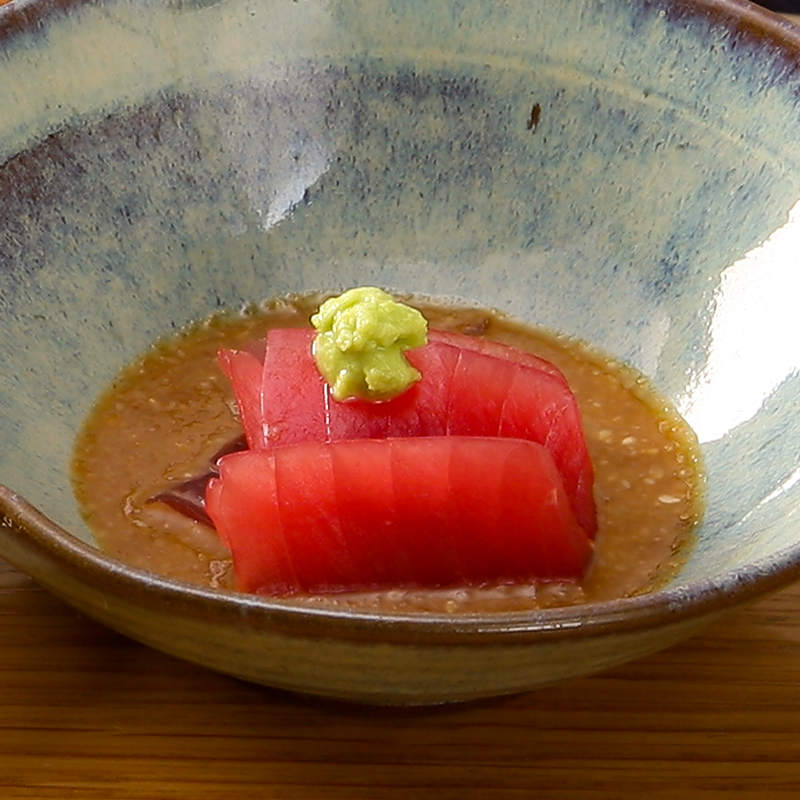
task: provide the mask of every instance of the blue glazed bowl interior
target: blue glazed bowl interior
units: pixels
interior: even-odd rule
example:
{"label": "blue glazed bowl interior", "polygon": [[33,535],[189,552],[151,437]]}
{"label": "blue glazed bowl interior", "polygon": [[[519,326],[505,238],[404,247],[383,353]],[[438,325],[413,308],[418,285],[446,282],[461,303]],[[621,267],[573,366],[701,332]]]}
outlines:
{"label": "blue glazed bowl interior", "polygon": [[94,400],[120,369],[157,338],[212,312],[283,294],[370,284],[485,305],[589,341],[643,371],[682,410],[702,441],[708,481],[707,512],[696,549],[676,581],[679,585],[779,561],[800,542],[800,319],[794,301],[800,289],[800,90],[791,62],[776,44],[710,12],[703,3],[574,0],[553,11],[546,0],[510,0],[506,3],[337,0],[108,3],[42,5],[38,25],[5,24],[0,51],[0,346],[4,367],[0,376],[0,479],[73,534],[92,542],[76,508],[67,474],[74,437]]}

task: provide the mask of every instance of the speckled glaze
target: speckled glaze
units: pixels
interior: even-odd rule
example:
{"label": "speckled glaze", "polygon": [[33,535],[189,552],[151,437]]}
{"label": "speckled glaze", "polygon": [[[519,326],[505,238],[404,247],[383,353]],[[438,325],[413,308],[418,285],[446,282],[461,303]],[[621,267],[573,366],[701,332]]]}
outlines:
{"label": "speckled glaze", "polygon": [[[795,311],[800,279],[800,35],[790,24],[739,0],[571,0],[554,10],[549,0],[298,0],[169,0],[12,3],[0,10],[0,483],[0,554],[84,612],[146,643],[227,673],[282,688],[368,702],[431,703],[503,694],[604,668],[679,641],[727,610],[800,577],[800,315]],[[286,293],[338,289],[363,283],[485,305],[588,340],[641,369],[677,404],[700,435],[708,472],[708,511],[691,560],[668,588],[646,597],[575,609],[454,619],[320,612],[255,597],[204,591],[126,568],[98,552],[77,511],[67,476],[73,437],[94,399],[119,369],[159,336],[211,312]]]}

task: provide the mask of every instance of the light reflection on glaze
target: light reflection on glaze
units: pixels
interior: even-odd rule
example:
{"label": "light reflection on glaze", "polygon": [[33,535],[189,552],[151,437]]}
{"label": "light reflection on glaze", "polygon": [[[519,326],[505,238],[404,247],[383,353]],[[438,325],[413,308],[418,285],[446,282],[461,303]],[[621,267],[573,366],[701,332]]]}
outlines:
{"label": "light reflection on glaze", "polygon": [[766,497],[763,500],[760,505],[768,503],[786,494],[795,486],[800,483],[800,465],[785,481]]}
{"label": "light reflection on glaze", "polygon": [[790,212],[788,221],[760,245],[723,271],[715,299],[708,359],[695,384],[679,403],[679,408],[702,442],[714,441],[753,417],[782,382],[800,369],[800,311],[797,304],[800,294],[800,201]]}

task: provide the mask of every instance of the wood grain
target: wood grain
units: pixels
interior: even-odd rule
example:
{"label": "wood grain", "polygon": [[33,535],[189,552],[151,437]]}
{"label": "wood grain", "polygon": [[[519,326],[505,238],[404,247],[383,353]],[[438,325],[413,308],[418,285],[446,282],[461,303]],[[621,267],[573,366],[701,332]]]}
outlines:
{"label": "wood grain", "polygon": [[361,708],[296,697],[232,680],[181,662],[112,633],[56,600],[9,566],[0,562],[0,798],[211,799],[248,797],[350,800],[531,798],[796,798],[800,792],[800,585],[734,615],[704,635],[668,651],[597,676],[498,701],[424,711]]}

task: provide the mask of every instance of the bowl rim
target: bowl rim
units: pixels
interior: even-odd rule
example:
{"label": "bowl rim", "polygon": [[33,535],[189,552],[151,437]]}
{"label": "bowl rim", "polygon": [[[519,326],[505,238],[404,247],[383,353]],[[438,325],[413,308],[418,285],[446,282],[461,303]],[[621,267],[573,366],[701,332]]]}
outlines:
{"label": "bowl rim", "polygon": [[[627,0],[645,7],[660,7],[670,18],[707,17],[731,29],[736,33],[762,44],[775,45],[781,50],[787,47],[796,49],[800,56],[800,26],[789,20],[783,15],[772,11],[749,0]],[[69,12],[74,8],[91,4],[102,5],[104,0],[8,0],[0,6],[0,42],[9,37],[43,28],[49,19]],[[171,5],[178,11],[182,10],[179,0],[163,0],[165,5]],[[800,58],[788,58],[794,68],[800,70]],[[191,4],[187,3],[186,10],[191,10]]]}
{"label": "bowl rim", "polygon": [[[800,26],[787,19],[784,15],[764,7],[751,0],[627,0],[645,7],[661,7],[669,16],[701,16],[710,17],[739,32],[750,35],[763,42],[775,41],[783,44],[790,42],[800,45]],[[7,36],[34,30],[41,27],[50,18],[84,5],[102,5],[104,0],[7,0],[0,7],[0,41]],[[177,0],[163,0],[165,5],[171,5],[177,10],[182,10]],[[191,10],[191,4],[187,4],[187,10]]]}
{"label": "bowl rim", "polygon": [[301,637],[325,636],[329,640],[365,640],[420,645],[484,646],[501,642],[512,645],[592,638],[658,628],[722,612],[774,592],[800,578],[800,542],[738,570],[628,598],[557,608],[524,611],[453,614],[426,612],[409,613],[312,607],[284,599],[227,590],[216,590],[165,577],[123,563],[64,530],[12,490],[0,485],[0,550],[9,561],[58,594],[59,575],[66,575],[82,584],[157,613],[165,608],[173,615],[216,622],[240,624],[243,618],[251,630],[279,632]]}
{"label": "bowl rim", "polygon": [[[778,590],[800,579],[800,542],[737,570],[725,572],[714,578],[681,584],[634,597],[555,609],[451,615],[432,613],[396,613],[307,607],[285,600],[231,591],[207,589],[128,566],[64,530],[11,489],[0,485],[0,549],[12,553],[4,557],[47,587],[55,590],[62,574],[157,612],[160,607],[187,617],[224,621],[247,619],[251,629],[282,631],[304,636],[324,635],[329,638],[400,642],[410,644],[483,646],[501,641],[513,644],[595,637],[631,632],[678,623],[729,609]],[[634,0],[643,7],[659,8],[674,20],[701,16],[731,30],[734,35],[785,57],[784,79],[795,78],[800,71],[800,26],[748,0]],[[12,0],[0,8],[0,43],[15,36],[41,28],[51,18],[96,0]]]}

